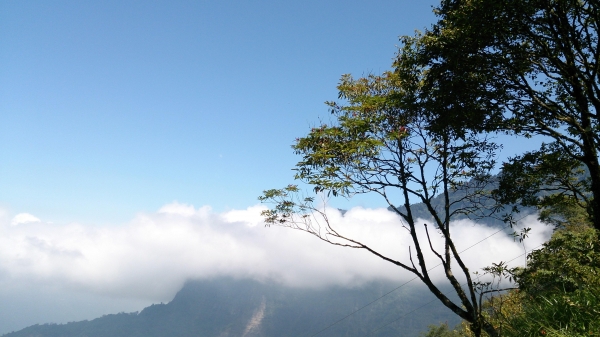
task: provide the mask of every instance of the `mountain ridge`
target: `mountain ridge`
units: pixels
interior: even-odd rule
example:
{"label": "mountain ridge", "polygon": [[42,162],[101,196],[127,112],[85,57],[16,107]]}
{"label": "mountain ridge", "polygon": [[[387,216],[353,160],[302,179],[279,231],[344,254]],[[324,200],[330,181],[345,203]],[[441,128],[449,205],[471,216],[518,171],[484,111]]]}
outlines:
{"label": "mountain ridge", "polygon": [[422,286],[402,287],[369,306],[364,306],[398,287],[390,282],[373,282],[356,288],[331,287],[319,289],[292,288],[273,283],[261,283],[257,281],[219,278],[214,280],[188,281],[168,304],[152,304],[139,312],[106,315],[93,320],[60,324],[34,325],[21,330],[3,335],[3,337],[104,337],[168,336],[179,337],[195,336],[218,337],[271,337],[292,336],[309,337],[363,307],[359,312],[318,334],[319,337],[335,336],[356,337],[363,336],[391,322],[397,321],[380,329],[372,335],[381,337],[402,336],[417,336],[420,331],[424,331],[427,325],[447,321],[453,325],[459,321],[452,312],[437,302],[429,292]]}

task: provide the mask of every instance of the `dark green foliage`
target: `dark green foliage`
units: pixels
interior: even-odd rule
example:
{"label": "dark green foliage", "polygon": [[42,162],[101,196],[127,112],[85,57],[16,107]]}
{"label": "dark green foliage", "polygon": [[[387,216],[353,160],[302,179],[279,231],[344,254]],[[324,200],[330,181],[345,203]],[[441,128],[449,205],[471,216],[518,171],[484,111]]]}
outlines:
{"label": "dark green foliage", "polygon": [[[550,187],[562,195],[559,199],[543,198],[538,206],[560,203],[566,200],[583,204],[596,228],[600,230],[600,218],[595,218],[594,214],[600,213],[600,163],[598,153],[600,149],[600,53],[598,42],[600,27],[600,3],[595,0],[444,0],[436,11],[440,19],[429,31],[411,41],[419,50],[414,53],[400,53],[397,64],[398,73],[417,65],[428,70],[420,97],[433,115],[457,128],[486,132],[503,132],[528,138],[538,135],[546,137],[547,142],[541,149],[512,158],[507,168],[506,181],[501,184],[501,193],[506,201],[537,204],[538,199],[533,198],[542,187]],[[572,180],[573,171],[584,169],[589,173],[589,179],[584,181]]]}
{"label": "dark green foliage", "polygon": [[600,336],[600,241],[595,230],[584,225],[572,225],[555,233],[552,238],[542,249],[532,252],[528,257],[528,266],[516,273],[516,280],[519,285],[522,313],[508,318],[507,336],[538,336],[542,335],[575,336]]}
{"label": "dark green foliage", "polygon": [[421,333],[419,337],[460,337],[462,336],[459,330],[450,328],[447,322],[445,322],[439,325],[429,325],[427,333]]}
{"label": "dark green foliage", "polygon": [[529,337],[546,335],[553,336],[580,336],[595,337],[600,336],[600,289],[588,287],[571,292],[565,291],[560,291],[550,294],[537,296],[523,299],[521,314],[508,319],[505,337]]}
{"label": "dark green foliage", "polygon": [[[503,166],[499,187],[495,192],[497,198],[500,202],[507,203],[516,202],[523,205],[536,207],[541,210],[541,219],[546,222],[552,224],[557,228],[569,222],[567,218],[576,221],[581,221],[585,219],[591,223],[593,215],[590,176],[587,171],[583,169],[580,162],[572,158],[555,145],[543,145],[540,151],[533,151],[513,158]],[[559,216],[559,212],[567,216]],[[573,218],[577,214],[578,219]]]}
{"label": "dark green foliage", "polygon": [[527,267],[517,273],[516,280],[521,290],[532,294],[546,294],[556,292],[571,292],[589,287],[600,287],[600,241],[595,230],[584,225],[572,225],[565,229],[556,231],[551,240],[543,245],[542,249],[536,250],[529,254]]}
{"label": "dark green foliage", "polygon": [[571,224],[555,232],[552,238],[539,249],[528,255],[527,267],[514,269],[509,272],[520,288],[504,295],[491,298],[485,305],[490,322],[499,328],[503,337],[558,336],[600,336],[600,241],[594,228],[584,224]]}

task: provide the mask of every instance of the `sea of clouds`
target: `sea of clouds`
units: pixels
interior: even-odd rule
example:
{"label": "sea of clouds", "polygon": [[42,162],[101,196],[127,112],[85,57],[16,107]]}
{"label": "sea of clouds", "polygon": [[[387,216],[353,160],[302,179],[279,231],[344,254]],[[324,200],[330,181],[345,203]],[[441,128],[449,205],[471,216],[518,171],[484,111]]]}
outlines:
{"label": "sea of clouds", "polygon": [[[225,276],[277,282],[294,287],[357,286],[373,280],[388,280],[400,283],[413,278],[411,274],[363,250],[332,246],[307,233],[280,227],[265,227],[261,217],[262,205],[219,213],[207,206],[199,207],[173,202],[152,213],[140,213],[124,226],[93,226],[78,224],[53,224],[26,213],[11,215],[4,211],[0,216],[0,298],[21,306],[17,293],[42,289],[61,294],[69,302],[82,297],[115,303],[126,300],[137,304],[169,301],[187,280],[212,278]],[[511,231],[479,225],[467,220],[452,223],[452,234],[459,251],[477,244],[463,253],[465,262],[473,272],[494,262],[513,260],[512,265],[525,264],[524,251],[537,247],[549,238],[551,228],[540,223],[533,216],[523,219],[522,225],[532,228],[530,237],[522,243],[510,236]],[[399,217],[386,209],[366,209],[358,207],[349,210],[343,215],[336,209],[327,209],[330,223],[344,235],[357,239],[389,257],[410,264],[408,253],[411,243]],[[442,237],[429,227],[434,246],[441,251]],[[422,241],[432,268],[438,263],[428,248],[427,241]],[[441,282],[441,270],[438,266],[432,273]],[[425,240],[425,232],[421,230],[418,235]]]}

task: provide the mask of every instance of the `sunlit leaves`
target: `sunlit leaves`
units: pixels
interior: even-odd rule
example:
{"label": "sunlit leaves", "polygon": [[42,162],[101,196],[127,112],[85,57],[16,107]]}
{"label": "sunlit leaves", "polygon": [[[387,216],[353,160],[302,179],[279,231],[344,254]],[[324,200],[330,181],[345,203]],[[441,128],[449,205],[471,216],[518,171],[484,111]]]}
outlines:
{"label": "sunlit leaves", "polygon": [[518,290],[491,299],[486,303],[487,313],[491,322],[502,328],[502,335],[507,337],[538,336],[600,336],[600,242],[594,230],[585,224],[572,224],[555,232],[550,241],[544,244],[542,248],[528,255],[527,267],[511,269],[501,268],[492,271],[498,273],[509,272],[519,285]]}

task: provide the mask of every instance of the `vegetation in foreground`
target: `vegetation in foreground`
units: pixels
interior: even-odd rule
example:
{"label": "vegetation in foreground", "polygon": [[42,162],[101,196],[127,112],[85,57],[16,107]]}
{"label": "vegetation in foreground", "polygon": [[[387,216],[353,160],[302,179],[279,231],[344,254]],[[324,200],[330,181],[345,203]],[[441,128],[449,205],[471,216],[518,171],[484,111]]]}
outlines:
{"label": "vegetation in foreground", "polygon": [[[503,271],[517,283],[518,289],[508,291],[506,294],[492,297],[484,303],[485,316],[498,330],[502,337],[526,337],[543,336],[568,337],[600,336],[600,242],[596,231],[587,224],[576,223],[557,229],[552,238],[540,249],[528,254],[528,263],[526,267]],[[428,331],[421,336],[440,337],[473,336],[468,324],[463,324],[451,330],[447,324],[430,326]]]}

